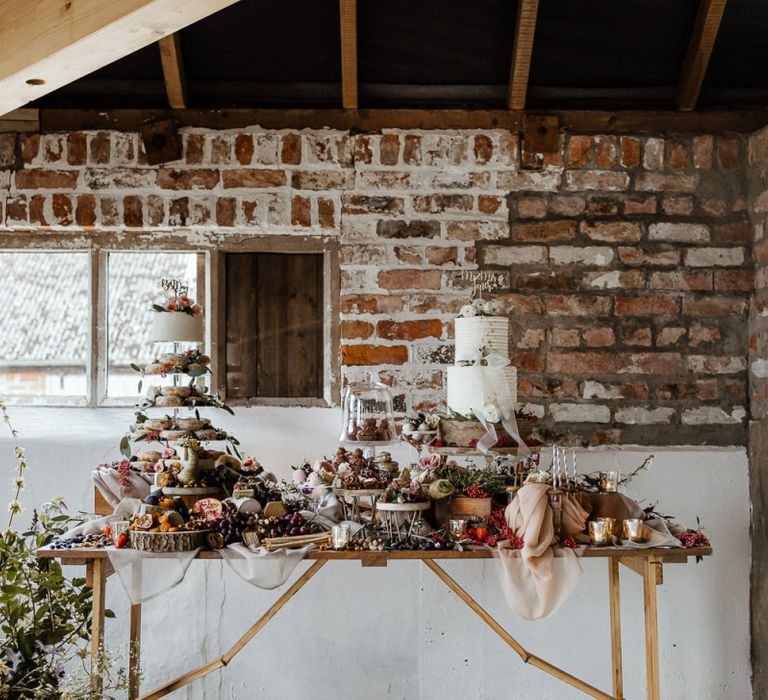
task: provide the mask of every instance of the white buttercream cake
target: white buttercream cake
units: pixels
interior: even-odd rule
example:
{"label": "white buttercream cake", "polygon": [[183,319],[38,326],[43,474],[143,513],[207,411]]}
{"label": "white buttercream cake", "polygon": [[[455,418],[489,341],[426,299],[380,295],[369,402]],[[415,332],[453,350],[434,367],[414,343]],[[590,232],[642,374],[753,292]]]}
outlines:
{"label": "white buttercream cake", "polygon": [[495,366],[493,356],[487,365],[480,364],[478,360],[493,355],[508,359],[509,318],[504,317],[488,316],[459,317],[455,321],[455,364],[447,369],[447,402],[450,409],[465,416],[473,411],[483,410],[486,405],[493,404],[500,408],[511,404],[513,410],[517,401],[517,369],[511,365]]}
{"label": "white buttercream cake", "polygon": [[191,315],[185,312],[172,311],[154,312],[151,333],[151,339],[156,341],[193,342],[203,342],[203,327],[202,314]]}

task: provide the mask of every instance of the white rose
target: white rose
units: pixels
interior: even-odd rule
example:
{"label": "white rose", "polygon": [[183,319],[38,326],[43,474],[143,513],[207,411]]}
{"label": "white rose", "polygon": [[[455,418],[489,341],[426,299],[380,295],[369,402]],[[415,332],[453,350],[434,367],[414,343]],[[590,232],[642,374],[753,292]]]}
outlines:
{"label": "white rose", "polygon": [[499,422],[501,418],[499,408],[494,404],[490,403],[485,405],[483,412],[485,420],[491,423],[495,423]]}
{"label": "white rose", "polygon": [[477,310],[474,306],[470,305],[464,305],[461,309],[459,313],[459,317],[471,317],[476,316]]}
{"label": "white rose", "polygon": [[409,422],[403,425],[401,431],[403,435],[409,435],[413,433],[415,429],[413,424]]}
{"label": "white rose", "polygon": [[481,298],[476,298],[472,303],[472,305],[475,309],[480,310],[483,308],[486,302]]}
{"label": "white rose", "polygon": [[429,428],[433,430],[438,428],[440,420],[439,416],[434,413],[426,416],[426,422]]}
{"label": "white rose", "polygon": [[493,301],[486,301],[483,307],[483,311],[485,315],[491,316],[496,315],[499,311],[498,304]]}

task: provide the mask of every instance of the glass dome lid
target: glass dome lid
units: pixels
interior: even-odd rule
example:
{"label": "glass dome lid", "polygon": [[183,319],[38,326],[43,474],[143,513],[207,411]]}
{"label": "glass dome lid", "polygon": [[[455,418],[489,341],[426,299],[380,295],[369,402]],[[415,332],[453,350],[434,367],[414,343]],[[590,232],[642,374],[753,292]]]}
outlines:
{"label": "glass dome lid", "polygon": [[394,419],[392,394],[389,388],[379,381],[375,381],[370,373],[365,373],[363,380],[347,386],[344,392],[342,427],[339,442],[367,446],[377,446],[394,443],[398,440]]}

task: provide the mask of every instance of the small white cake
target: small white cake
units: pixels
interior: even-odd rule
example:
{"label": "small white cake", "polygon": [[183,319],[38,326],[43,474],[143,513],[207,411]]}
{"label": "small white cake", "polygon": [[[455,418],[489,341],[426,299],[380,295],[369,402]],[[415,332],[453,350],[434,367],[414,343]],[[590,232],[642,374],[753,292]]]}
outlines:
{"label": "small white cake", "polygon": [[154,313],[151,334],[151,339],[155,341],[192,342],[203,342],[203,327],[202,314],[191,315],[186,312],[164,311]]}
{"label": "small white cake", "polygon": [[463,415],[483,410],[489,404],[495,405],[503,413],[514,409],[517,401],[517,369],[510,365],[498,366],[498,357],[508,360],[509,319],[505,317],[491,316],[458,317],[455,321],[455,365],[447,369],[447,404],[450,409]]}

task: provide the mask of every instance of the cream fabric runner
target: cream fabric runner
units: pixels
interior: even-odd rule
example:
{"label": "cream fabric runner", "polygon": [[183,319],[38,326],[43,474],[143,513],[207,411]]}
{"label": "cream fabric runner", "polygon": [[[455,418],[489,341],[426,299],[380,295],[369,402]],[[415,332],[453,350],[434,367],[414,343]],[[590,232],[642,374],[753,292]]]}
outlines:
{"label": "cream fabric runner", "polygon": [[92,480],[100,493],[111,507],[116,507],[124,497],[143,499],[150,494],[153,476],[149,474],[139,474],[132,471],[128,477],[129,486],[124,492],[118,472],[112,468],[91,471]]}
{"label": "cream fabric runner", "polygon": [[[505,512],[507,523],[514,533],[525,541],[522,550],[514,550],[499,545],[498,552],[500,577],[502,589],[509,604],[518,615],[527,620],[541,619],[552,614],[566,601],[575,588],[582,574],[582,570],[574,550],[553,547],[556,541],[548,497],[549,484],[529,484],[519,490]],[[577,520],[582,517],[575,509],[569,509],[569,519]]]}

